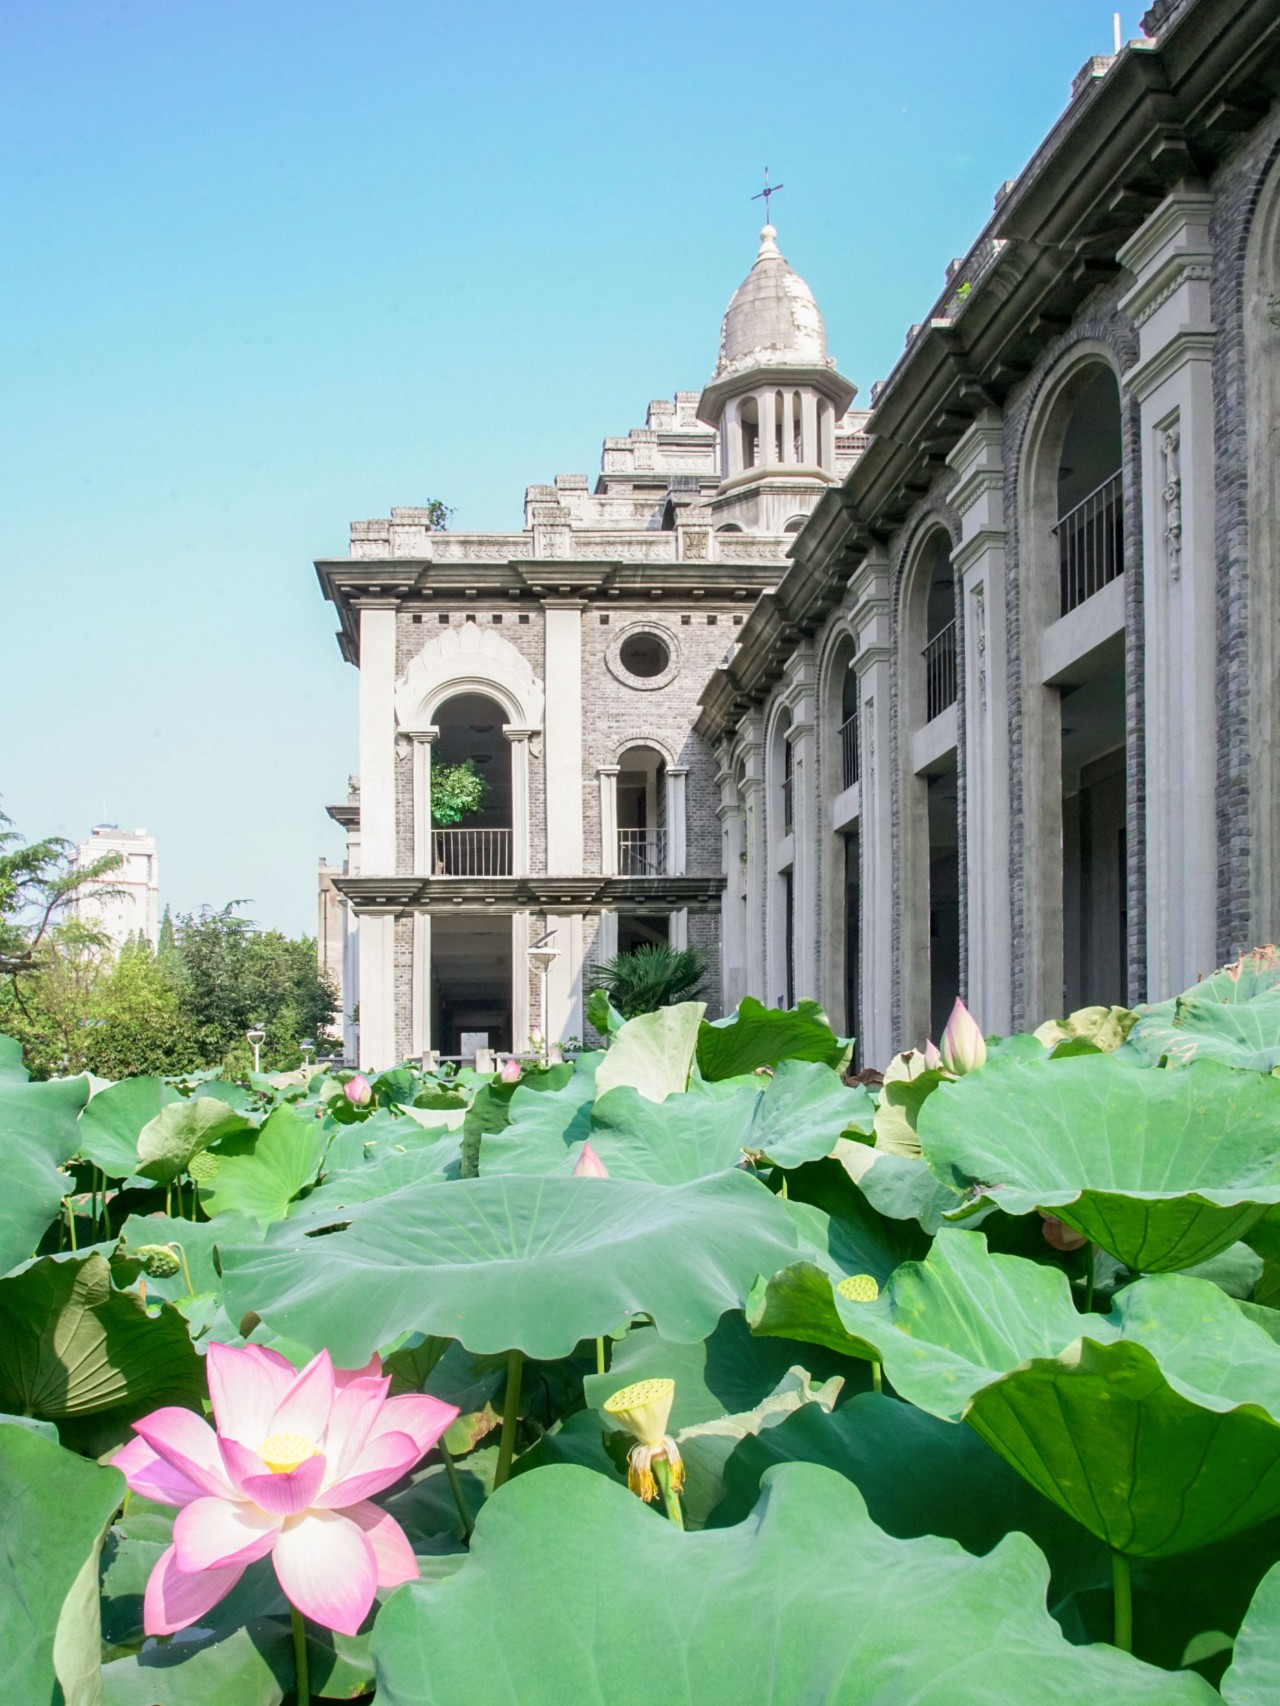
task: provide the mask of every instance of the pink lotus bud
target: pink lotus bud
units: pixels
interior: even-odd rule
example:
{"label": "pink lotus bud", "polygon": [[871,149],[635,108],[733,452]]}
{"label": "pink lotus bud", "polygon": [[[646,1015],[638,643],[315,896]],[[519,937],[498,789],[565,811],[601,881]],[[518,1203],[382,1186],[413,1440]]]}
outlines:
{"label": "pink lotus bud", "polygon": [[957,998],[943,1034],[940,1052],[942,1066],[957,1077],[983,1066],[987,1057],[986,1045],[980,1028],[961,1000]]}
{"label": "pink lotus bud", "polygon": [[510,1056],[503,1062],[499,1075],[500,1081],[507,1084],[519,1082],[522,1074],[522,1063],[516,1056]]}
{"label": "pink lotus bud", "polygon": [[356,1107],[365,1107],[371,1102],[373,1093],[370,1084],[362,1075],[357,1074],[346,1082],[344,1086],[344,1093],[349,1102]]}
{"label": "pink lotus bud", "polygon": [[1047,1243],[1053,1248],[1062,1252],[1074,1251],[1083,1247],[1089,1241],[1085,1236],[1067,1225],[1059,1218],[1040,1210],[1043,1221],[1042,1232]]}
{"label": "pink lotus bud", "polygon": [[582,1177],[608,1178],[607,1170],[588,1141],[585,1142],[573,1169],[573,1176]]}
{"label": "pink lotus bud", "polygon": [[927,1039],[923,1052],[924,1065],[926,1070],[936,1070],[942,1068],[942,1058],[937,1047],[931,1039]]}

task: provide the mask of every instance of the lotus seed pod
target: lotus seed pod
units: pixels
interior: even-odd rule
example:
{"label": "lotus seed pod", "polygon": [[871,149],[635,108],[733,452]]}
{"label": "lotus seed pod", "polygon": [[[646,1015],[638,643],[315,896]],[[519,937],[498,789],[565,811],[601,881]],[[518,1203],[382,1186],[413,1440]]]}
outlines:
{"label": "lotus seed pod", "polygon": [[220,1157],[205,1151],[194,1156],[188,1165],[187,1171],[190,1177],[199,1184],[208,1184],[215,1179],[220,1169]]}
{"label": "lotus seed pod", "polygon": [[180,1271],[180,1263],[176,1252],[166,1245],[144,1245],[137,1248],[133,1254],[143,1263],[145,1272],[152,1278],[170,1278]]}
{"label": "lotus seed pod", "polygon": [[855,1303],[873,1303],[879,1298],[879,1285],[872,1275],[860,1274],[847,1277],[838,1283],[836,1289],[840,1296]]}

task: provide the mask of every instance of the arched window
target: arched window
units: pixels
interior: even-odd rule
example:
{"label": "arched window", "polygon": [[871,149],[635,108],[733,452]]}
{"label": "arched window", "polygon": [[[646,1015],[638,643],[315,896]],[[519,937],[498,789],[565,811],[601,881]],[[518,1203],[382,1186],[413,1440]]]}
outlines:
{"label": "arched window", "polygon": [[754,396],[743,399],[740,408],[739,426],[742,437],[742,466],[744,470],[752,468],[758,464],[760,453],[759,407]]}
{"label": "arched window", "polygon": [[1109,368],[1099,364],[1085,380],[1065,419],[1057,467],[1055,536],[1057,543],[1060,615],[1067,614],[1123,572],[1124,524],[1121,458],[1121,424],[1119,394],[1115,376]]}
{"label": "arched window", "polygon": [[[431,874],[446,876],[479,876],[510,875],[512,868],[512,798],[510,745],[502,731],[508,718],[496,701],[478,692],[463,692],[444,700],[435,714],[439,735],[432,749],[432,831]],[[468,785],[468,775],[479,779],[479,787]]]}
{"label": "arched window", "polygon": [[666,798],[666,760],[658,750],[645,744],[637,744],[626,749],[618,758],[617,795],[618,875],[636,877],[665,875],[668,869]]}

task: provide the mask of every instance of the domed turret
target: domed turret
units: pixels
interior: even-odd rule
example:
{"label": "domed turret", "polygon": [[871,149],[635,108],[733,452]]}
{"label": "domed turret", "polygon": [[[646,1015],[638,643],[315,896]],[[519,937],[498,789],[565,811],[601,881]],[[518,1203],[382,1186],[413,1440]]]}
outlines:
{"label": "domed turret", "polygon": [[827,352],[825,326],[810,287],[791,269],[777,247],[775,227],[767,224],[762,230],[760,247],[753,267],[732,298],[722,322],[716,380],[757,367],[778,365],[834,368],[834,362]]}
{"label": "domed turret", "polygon": [[[699,400],[698,417],[721,434],[721,504],[747,502],[756,525],[764,526],[767,515],[806,511],[835,476],[835,428],[855,396],[856,388],[839,374],[827,349],[825,326],[812,291],[781,255],[774,226],[765,224],[754,265],[730,301],[722,322],[715,374]],[[766,500],[765,487],[775,494]]]}

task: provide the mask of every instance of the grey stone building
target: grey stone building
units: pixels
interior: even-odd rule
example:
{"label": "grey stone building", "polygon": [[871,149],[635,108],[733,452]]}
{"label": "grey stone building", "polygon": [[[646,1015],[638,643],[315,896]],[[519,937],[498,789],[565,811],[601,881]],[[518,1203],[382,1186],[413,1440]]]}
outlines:
{"label": "grey stone building", "polygon": [[[990,1031],[1005,1031],[1087,1003],[1159,999],[1280,929],[1280,533],[1275,422],[1280,418],[1280,12],[1275,0],[1157,0],[1138,39],[1082,67],[1065,111],[1019,177],[1002,185],[988,221],[860,415],[832,362],[814,299],[778,253],[772,229],[726,315],[711,384],[650,407],[646,428],[605,442],[601,477],[565,476],[527,493],[525,529],[512,535],[433,534],[413,509],[353,527],[349,558],[317,564],[346,656],[361,667],[361,800],[335,809],[353,837],[342,889],[358,950],[359,1058],[372,1065],[430,1048],[461,1053],[463,1033],[518,1046],[534,1021],[524,946],[556,930],[546,1021],[553,1036],[582,1032],[582,973],[591,960],[653,935],[705,943],[719,962],[713,1006],[816,994],[873,1065],[937,1029],[960,992]],[[457,833],[431,825],[431,749],[485,761],[494,780],[484,818]]]}
{"label": "grey stone building", "polygon": [[1280,360],[1280,11],[1273,0],[1160,0],[1144,18],[1144,37],[1082,67],[1064,113],[1020,176],[999,190],[991,217],[871,398],[868,447],[838,488],[823,496],[792,550],[785,574],[756,604],[705,695],[697,730],[718,753],[728,888],[723,904],[726,996],[814,991],[859,1038],[868,1064],[937,1031],[958,992],[990,1030],[1006,1031],[1085,1004],[1163,999],[1249,945],[1276,939],[1280,922],[1280,750],[1276,739],[1280,550],[1275,493]]}
{"label": "grey stone building", "polygon": [[[755,263],[725,313],[715,374],[705,390],[650,403],[645,427],[605,441],[598,480],[574,473],[526,490],[525,527],[515,534],[432,532],[428,511],[407,509],[352,526],[349,556],[316,564],[322,587],[340,615],[339,645],[360,671],[360,777],[348,800],[330,813],[348,832],[346,873],[329,878],[346,899],[344,974],[349,1052],[371,1067],[409,1056],[521,1048],[537,1024],[556,1040],[584,1034],[583,987],[588,964],[650,939],[703,945],[714,967],[710,1005],[720,1006],[721,830],[715,749],[697,730],[701,697],[760,595],[778,582],[788,549],[818,501],[849,470],[865,442],[852,385],[837,372],[813,295],[780,255],[772,227],[765,226]],[[489,783],[483,807],[456,826],[439,826],[430,809],[433,768],[470,759]],[[557,952],[547,977],[545,1013],[526,950],[549,933]]]}

